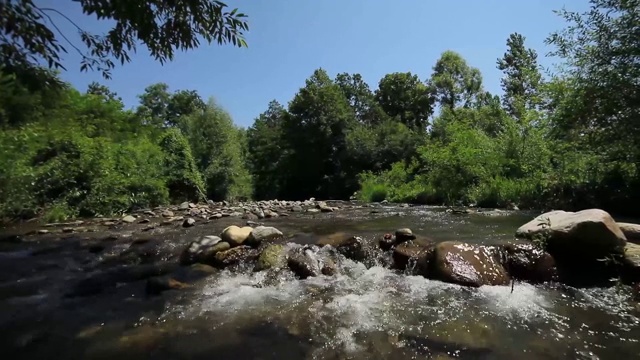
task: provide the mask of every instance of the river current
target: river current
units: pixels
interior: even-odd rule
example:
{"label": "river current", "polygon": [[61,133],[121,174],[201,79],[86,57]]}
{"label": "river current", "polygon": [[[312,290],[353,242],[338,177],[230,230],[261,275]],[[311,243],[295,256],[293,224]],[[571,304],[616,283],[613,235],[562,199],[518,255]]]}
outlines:
{"label": "river current", "polygon": [[[65,239],[58,235],[2,245],[0,256],[0,348],[6,359],[448,359],[640,359],[640,310],[628,286],[618,285],[606,288],[574,288],[559,284],[532,285],[518,282],[511,286],[488,286],[469,288],[408,275],[386,268],[383,263],[364,264],[342,259],[338,275],[296,279],[289,273],[273,275],[248,269],[233,272],[224,270],[192,284],[188,289],[168,291],[153,297],[145,293],[145,280],[120,282],[108,290],[84,296],[68,296],[69,289],[91,269],[96,273],[95,261],[111,248],[131,246],[131,240],[142,236],[137,229],[122,228]],[[512,240],[516,228],[537,214],[501,211],[484,214],[452,214],[439,207],[397,207],[392,205],[346,209],[330,214],[299,215],[263,221],[285,232],[287,246],[315,242],[319,237],[345,231],[373,241],[384,233],[408,226],[417,234],[440,240],[454,240],[491,245]],[[229,224],[242,224],[244,220],[227,218],[186,229],[176,227],[143,235],[150,252],[150,263],[172,262],[188,242],[201,235],[216,234]],[[106,250],[99,244],[111,240]],[[23,230],[19,227],[4,232]]]}

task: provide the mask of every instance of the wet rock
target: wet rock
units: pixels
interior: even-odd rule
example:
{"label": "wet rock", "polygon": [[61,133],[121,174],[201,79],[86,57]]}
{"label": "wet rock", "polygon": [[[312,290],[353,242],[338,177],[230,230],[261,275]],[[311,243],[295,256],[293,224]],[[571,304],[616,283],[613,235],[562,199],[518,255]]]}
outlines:
{"label": "wet rock", "polygon": [[321,268],[314,254],[309,249],[301,248],[295,248],[290,251],[287,258],[287,264],[289,267],[299,278],[304,279],[311,277],[319,276],[321,273]]}
{"label": "wet rock", "polygon": [[261,209],[255,209],[251,212],[255,215],[256,215],[258,219],[264,219],[265,217],[265,212]]}
{"label": "wet rock", "polygon": [[105,221],[101,224],[104,226],[108,226],[108,227],[116,225],[116,222],[114,221]]}
{"label": "wet rock", "polygon": [[287,258],[286,249],[283,245],[279,244],[269,244],[263,249],[258,258],[254,271],[261,271],[269,269],[275,269],[284,268],[287,264]]}
{"label": "wet rock", "polygon": [[331,258],[325,258],[321,263],[321,274],[327,276],[332,276],[337,274],[338,272],[338,268],[337,264],[335,260]]}
{"label": "wet rock", "polygon": [[383,235],[383,236],[379,241],[379,246],[382,250],[387,251],[391,249],[396,243],[396,239],[394,235],[388,233]]}
{"label": "wet rock", "polygon": [[296,205],[297,206],[293,206],[291,209],[292,212],[302,212],[303,210],[304,209],[300,206]]}
{"label": "wet rock", "polygon": [[256,215],[252,213],[244,213],[246,214],[242,215],[242,219],[249,220],[259,220],[259,217]]}
{"label": "wet rock", "polygon": [[558,276],[555,260],[550,254],[532,244],[508,244],[503,246],[505,257],[503,264],[511,277],[517,279],[530,282],[537,283],[547,282],[557,280]]}
{"label": "wet rock", "polygon": [[342,255],[353,260],[360,261],[364,260],[366,256],[366,252],[364,250],[363,240],[362,238],[344,233],[336,233],[324,237],[317,241],[317,245],[321,247],[326,246],[331,246],[338,250]]}
{"label": "wet rock", "polygon": [[155,225],[151,225],[147,226],[141,229],[142,232],[146,232],[154,229],[158,226]]}
{"label": "wet rock", "polygon": [[319,209],[309,208],[311,209],[307,209],[306,212],[312,214],[320,213],[322,211]]}
{"label": "wet rock", "polygon": [[617,223],[623,233],[628,241],[633,243],[640,244],[640,224],[626,223]]}
{"label": "wet rock", "polygon": [[590,209],[577,212],[553,211],[541,215],[519,228],[516,233],[516,237],[536,241],[559,262],[575,263],[584,262],[591,262],[601,259],[623,256],[626,238],[619,226],[607,212],[599,209]]}
{"label": "wet rock", "polygon": [[205,264],[197,263],[193,264],[189,267],[191,272],[189,277],[192,278],[199,278],[208,276],[214,274],[217,270],[211,266]]}
{"label": "wet rock", "polygon": [[627,282],[636,283],[640,283],[640,245],[632,243],[627,243],[625,250],[625,256],[623,262],[623,277]]}
{"label": "wet rock", "polygon": [[146,289],[147,294],[152,295],[157,295],[167,290],[178,290],[185,289],[191,286],[187,284],[166,276],[161,277],[154,277],[147,280]]}
{"label": "wet rock", "polygon": [[279,230],[273,227],[258,226],[253,229],[249,235],[248,239],[246,241],[247,245],[256,247],[263,242],[267,241],[271,241],[282,237],[283,233]]}
{"label": "wet rock", "polygon": [[185,219],[182,225],[183,227],[188,228],[186,227],[191,227],[195,226],[196,222],[196,220],[192,218],[188,218],[186,219]]}
{"label": "wet rock", "polygon": [[410,240],[399,244],[394,248],[393,255],[393,264],[394,268],[405,271],[407,271],[412,275],[419,275],[428,276],[429,261],[434,250],[435,243],[425,240]]}
{"label": "wet rock", "polygon": [[38,229],[36,233],[40,235],[44,235],[49,233],[50,231],[46,229]]}
{"label": "wet rock", "polygon": [[143,218],[145,219],[140,219],[142,220],[138,221],[138,224],[146,224],[150,222],[150,219],[146,218]]}
{"label": "wet rock", "polygon": [[214,266],[221,268],[225,268],[234,265],[242,264],[246,264],[256,260],[259,257],[260,253],[257,249],[244,245],[239,245],[241,246],[234,247],[228,250],[216,253],[214,257]]}
{"label": "wet rock", "polygon": [[133,216],[131,215],[127,215],[123,217],[122,220],[125,223],[134,223],[136,220],[137,219]]}
{"label": "wet rock", "polygon": [[510,281],[509,276],[497,257],[495,249],[491,247],[475,245],[451,241],[436,244],[429,269],[429,277],[446,282],[454,283],[466,286],[478,287],[484,285],[507,285]]}
{"label": "wet rock", "polygon": [[187,210],[191,209],[190,208],[189,204],[188,202],[184,202],[179,205],[178,210],[182,211]]}
{"label": "wet rock", "polygon": [[180,263],[183,265],[189,265],[195,263],[202,263],[209,264],[214,262],[214,257],[217,252],[229,250],[231,246],[229,243],[222,241],[221,237],[208,235],[192,242],[185,248],[180,257]]}
{"label": "wet rock", "polygon": [[244,227],[239,227],[235,225],[231,225],[223,230],[220,236],[222,240],[228,243],[233,247],[242,245],[249,237],[254,228],[246,226]]}
{"label": "wet rock", "polygon": [[407,228],[400,228],[402,229],[397,229],[395,232],[396,243],[400,243],[411,240],[415,239],[416,237],[413,233],[411,229]]}
{"label": "wet rock", "polygon": [[166,210],[161,213],[162,218],[163,217],[166,218],[170,218],[174,217],[174,213],[173,212],[169,210]]}
{"label": "wet rock", "polygon": [[463,208],[449,208],[444,212],[457,215],[464,215],[471,214],[477,212],[473,209]]}
{"label": "wet rock", "polygon": [[220,213],[216,213],[212,215],[209,218],[209,220],[213,220],[220,219],[223,217],[223,214]]}

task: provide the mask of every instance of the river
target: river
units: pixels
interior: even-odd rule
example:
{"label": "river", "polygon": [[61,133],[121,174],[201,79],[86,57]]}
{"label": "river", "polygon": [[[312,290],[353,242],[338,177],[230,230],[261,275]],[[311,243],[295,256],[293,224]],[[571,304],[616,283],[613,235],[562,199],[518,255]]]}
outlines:
{"label": "river", "polygon": [[[380,264],[363,264],[343,259],[338,275],[297,279],[287,275],[267,279],[264,272],[222,270],[193,284],[188,289],[167,291],[155,296],[146,295],[144,277],[122,280],[105,288],[69,297],[79,280],[124,266],[133,247],[132,264],[136,266],[172,266],[181,250],[192,240],[203,235],[217,234],[229,224],[244,224],[245,219],[225,218],[187,228],[177,225],[143,233],[137,224],[78,234],[27,235],[20,241],[6,234],[26,232],[32,224],[5,229],[0,254],[0,348],[6,359],[375,359],[634,359],[640,355],[640,307],[633,301],[630,288],[620,285],[607,288],[574,288],[559,284],[499,286],[469,288],[399,273]],[[440,207],[379,206],[347,208],[336,212],[260,220],[283,231],[290,242],[310,243],[323,236],[337,232],[353,233],[371,241],[398,228],[409,227],[417,234],[440,240],[458,240],[473,243],[491,244],[511,241],[516,229],[536,214],[513,211],[494,214],[450,214]]]}

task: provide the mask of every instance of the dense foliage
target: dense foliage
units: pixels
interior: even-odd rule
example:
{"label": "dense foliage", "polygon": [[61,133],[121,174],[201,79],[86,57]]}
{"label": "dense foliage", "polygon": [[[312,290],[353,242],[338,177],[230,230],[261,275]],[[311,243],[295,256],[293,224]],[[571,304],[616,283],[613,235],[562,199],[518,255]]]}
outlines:
{"label": "dense foliage", "polygon": [[360,199],[371,201],[385,200],[435,204],[467,204],[545,208],[601,207],[613,212],[638,213],[636,205],[640,199],[640,91],[640,38],[636,35],[640,26],[640,0],[592,0],[592,8],[585,14],[559,12],[568,22],[567,28],[547,38],[563,61],[557,72],[543,77],[535,50],[527,48],[525,37],[514,32],[506,41],[506,52],[496,60],[497,68],[502,71],[502,94],[491,94],[484,89],[480,71],[454,51],[444,51],[427,78],[400,72],[386,74],[372,90],[359,74],[340,73],[332,79],[324,69],[316,69],[286,106],[274,100],[247,130],[236,127],[230,115],[213,100],[204,101],[196,91],[187,90],[170,91],[166,83],[147,86],[136,109],[126,110],[117,95],[102,85],[92,83],[84,94],[72,89],[31,88],[13,73],[0,73],[0,216],[31,216],[43,212],[50,218],[115,213],[134,208],[179,201],[285,198],[349,198],[356,190]]}

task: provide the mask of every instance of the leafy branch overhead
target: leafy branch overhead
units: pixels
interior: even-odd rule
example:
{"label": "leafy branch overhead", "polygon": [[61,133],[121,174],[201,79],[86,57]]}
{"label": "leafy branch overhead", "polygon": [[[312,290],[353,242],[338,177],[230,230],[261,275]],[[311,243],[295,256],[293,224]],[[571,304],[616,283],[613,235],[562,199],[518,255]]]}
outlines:
{"label": "leafy branch overhead", "polygon": [[[28,78],[44,79],[47,73],[37,66],[43,63],[50,69],[66,69],[62,64],[62,54],[72,49],[82,57],[80,67],[82,71],[93,70],[100,71],[105,78],[109,79],[116,62],[123,64],[131,60],[130,55],[141,44],[147,48],[153,58],[162,63],[172,60],[176,51],[193,49],[201,45],[201,41],[220,44],[230,43],[238,47],[247,47],[244,33],[249,30],[246,20],[247,16],[236,9],[230,9],[222,1],[200,0],[167,1],[163,0],[72,0],[79,3],[84,14],[102,20],[114,21],[113,27],[104,34],[93,34],[83,29],[64,13],[54,8],[37,6],[32,0],[0,0],[0,48],[1,64],[7,73],[15,73]],[[76,44],[60,29],[59,22],[69,22],[76,28],[83,44]]]}

